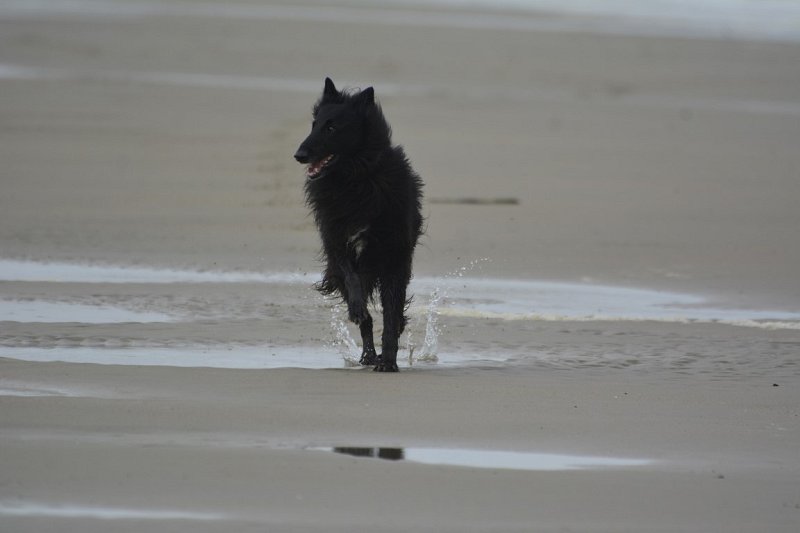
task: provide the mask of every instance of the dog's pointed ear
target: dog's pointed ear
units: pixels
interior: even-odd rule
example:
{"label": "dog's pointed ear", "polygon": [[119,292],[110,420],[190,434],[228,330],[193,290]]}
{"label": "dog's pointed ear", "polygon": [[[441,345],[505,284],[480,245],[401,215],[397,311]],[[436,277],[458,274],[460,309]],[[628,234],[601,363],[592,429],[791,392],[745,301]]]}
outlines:
{"label": "dog's pointed ear", "polygon": [[369,87],[360,92],[358,97],[361,102],[368,105],[371,105],[375,103],[374,91],[374,87]]}
{"label": "dog's pointed ear", "polygon": [[329,77],[325,77],[325,84],[323,94],[325,96],[337,96],[338,92],[333,81]]}

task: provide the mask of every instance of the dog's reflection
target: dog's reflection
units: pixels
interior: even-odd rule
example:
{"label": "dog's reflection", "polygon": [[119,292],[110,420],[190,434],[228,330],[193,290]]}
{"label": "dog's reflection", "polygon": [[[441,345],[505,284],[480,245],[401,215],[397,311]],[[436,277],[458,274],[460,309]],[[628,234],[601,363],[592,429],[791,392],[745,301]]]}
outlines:
{"label": "dog's reflection", "polygon": [[373,457],[382,459],[395,461],[404,459],[404,448],[380,447],[334,447],[333,452],[359,457]]}

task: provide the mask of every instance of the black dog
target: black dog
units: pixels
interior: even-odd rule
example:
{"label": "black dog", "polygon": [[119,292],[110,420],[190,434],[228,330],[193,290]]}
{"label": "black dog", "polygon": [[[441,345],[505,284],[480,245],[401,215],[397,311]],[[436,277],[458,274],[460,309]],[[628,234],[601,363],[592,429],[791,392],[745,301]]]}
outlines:
{"label": "black dog", "polygon": [[[406,324],[406,289],[411,278],[413,253],[422,229],[421,205],[422,181],[412,169],[402,148],[391,144],[391,130],[375,100],[372,86],[360,92],[339,92],[330,79],[326,78],[323,94],[314,107],[311,133],[301,144],[294,156],[298,162],[308,164],[305,187],[306,199],[313,212],[322,239],[322,254],[326,263],[323,278],[315,287],[325,295],[338,293],[347,304],[350,320],[359,326],[363,344],[361,365],[375,365],[375,372],[397,372],[398,339]],[[368,300],[373,299],[377,288],[383,309],[382,354],[376,354],[373,338],[373,322],[367,307]]]}

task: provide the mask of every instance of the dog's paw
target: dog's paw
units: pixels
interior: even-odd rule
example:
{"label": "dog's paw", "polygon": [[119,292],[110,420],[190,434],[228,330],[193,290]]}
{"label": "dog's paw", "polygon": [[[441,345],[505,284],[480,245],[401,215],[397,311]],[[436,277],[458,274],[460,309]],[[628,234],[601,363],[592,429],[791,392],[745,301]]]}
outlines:
{"label": "dog's paw", "polygon": [[398,366],[395,361],[389,362],[385,362],[379,357],[376,365],[373,370],[376,372],[399,372]]}
{"label": "dog's paw", "polygon": [[368,366],[375,365],[378,361],[378,357],[375,351],[364,351],[360,359],[359,363],[364,366]]}

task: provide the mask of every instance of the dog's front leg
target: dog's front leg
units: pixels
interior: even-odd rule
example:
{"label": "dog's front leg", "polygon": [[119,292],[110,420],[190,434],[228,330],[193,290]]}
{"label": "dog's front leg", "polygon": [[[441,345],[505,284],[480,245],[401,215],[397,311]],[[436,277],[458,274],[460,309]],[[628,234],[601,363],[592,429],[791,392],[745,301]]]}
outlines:
{"label": "dog's front leg", "polygon": [[362,339],[362,354],[359,362],[363,365],[374,365],[377,361],[377,354],[374,346],[373,327],[373,320],[367,309],[367,298],[361,278],[348,264],[343,267],[345,275],[346,300],[348,308],[349,319],[353,322],[358,325]]}
{"label": "dog's front leg", "polygon": [[359,325],[369,319],[369,314],[367,309],[366,298],[364,294],[364,289],[360,277],[352,270],[345,270],[345,284],[347,293],[346,298],[349,316],[349,320]]}

